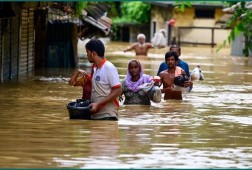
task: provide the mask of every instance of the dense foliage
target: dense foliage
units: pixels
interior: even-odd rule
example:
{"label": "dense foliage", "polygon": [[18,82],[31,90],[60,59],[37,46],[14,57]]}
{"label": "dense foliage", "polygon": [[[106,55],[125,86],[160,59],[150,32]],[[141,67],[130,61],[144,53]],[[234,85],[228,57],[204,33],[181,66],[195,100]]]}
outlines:
{"label": "dense foliage", "polygon": [[138,24],[144,24],[149,22],[150,18],[150,4],[147,4],[141,1],[130,1],[128,2],[121,2],[121,16],[116,16],[118,17],[113,18],[113,24],[129,23]]}
{"label": "dense foliage", "polygon": [[[250,2],[241,1],[241,2],[236,3],[234,4],[230,3],[231,8],[226,8],[226,11],[232,13],[232,17],[229,20],[227,24],[228,26],[232,28],[232,29],[228,38],[228,42],[231,43],[235,38],[235,37],[241,33],[243,33],[245,39],[244,44],[243,55],[247,57],[249,56],[252,51],[252,7],[252,3]],[[224,43],[225,46],[226,42],[226,40]]]}
{"label": "dense foliage", "polygon": [[76,16],[81,16],[82,14],[82,10],[87,7],[88,3],[87,1],[76,1],[78,2],[73,2],[74,14]]}

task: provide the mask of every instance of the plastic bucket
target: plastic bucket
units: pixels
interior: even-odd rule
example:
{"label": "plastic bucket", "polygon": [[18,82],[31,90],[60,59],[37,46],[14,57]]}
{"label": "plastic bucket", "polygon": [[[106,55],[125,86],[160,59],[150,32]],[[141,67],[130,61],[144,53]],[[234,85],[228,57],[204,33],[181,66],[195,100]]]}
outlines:
{"label": "plastic bucket", "polygon": [[85,119],[89,120],[91,119],[91,115],[89,106],[83,107],[77,107],[74,105],[78,102],[71,102],[66,105],[66,106],[68,110],[70,120],[71,119]]}

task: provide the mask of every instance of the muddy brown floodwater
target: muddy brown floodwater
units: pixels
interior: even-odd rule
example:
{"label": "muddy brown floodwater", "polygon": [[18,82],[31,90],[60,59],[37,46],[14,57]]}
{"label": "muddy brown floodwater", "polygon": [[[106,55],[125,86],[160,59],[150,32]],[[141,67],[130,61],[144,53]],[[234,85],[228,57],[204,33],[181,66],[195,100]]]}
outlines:
{"label": "muddy brown floodwater", "polygon": [[[36,70],[33,76],[23,80],[6,82],[0,85],[0,168],[51,168],[55,167],[82,168],[252,168],[252,162],[252,79],[252,58],[232,57],[228,48],[222,50],[218,53],[209,47],[182,47],[181,59],[189,63],[191,71],[196,65],[201,65],[205,77],[204,81],[195,82],[192,92],[185,94],[183,101],[163,101],[157,104],[153,102],[151,106],[124,106],[121,102],[120,111],[120,118],[118,122],[108,121],[69,120],[66,104],[81,96],[82,90],[77,87],[70,87],[67,82],[74,69],[45,69]],[[106,44],[106,57],[117,66],[121,80],[125,77],[127,64],[129,60],[135,57],[133,52],[122,53],[122,51],[129,43],[110,42]],[[151,49],[147,57],[137,57],[144,65],[145,73],[155,75],[160,64],[164,59],[164,54],[167,49]],[[83,69],[90,71],[90,65],[84,61],[79,65]]]}

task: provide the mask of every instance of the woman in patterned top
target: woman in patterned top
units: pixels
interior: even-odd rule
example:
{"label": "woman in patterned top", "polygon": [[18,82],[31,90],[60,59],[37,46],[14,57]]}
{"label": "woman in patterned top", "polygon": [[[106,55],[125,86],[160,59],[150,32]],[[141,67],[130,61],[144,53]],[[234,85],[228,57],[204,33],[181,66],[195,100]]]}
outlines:
{"label": "woman in patterned top", "polygon": [[[159,88],[157,89],[152,87],[155,82],[153,80],[152,76],[144,74],[143,73],[142,67],[139,61],[135,60],[131,60],[128,65],[127,74],[126,78],[123,80],[122,85],[122,95],[125,95],[124,105],[131,104],[149,105],[151,104],[150,100],[156,95],[157,96],[161,94],[161,92],[159,93]],[[150,84],[152,90],[149,90],[149,92],[144,91],[145,89],[140,88],[142,87],[140,86],[147,83]]]}

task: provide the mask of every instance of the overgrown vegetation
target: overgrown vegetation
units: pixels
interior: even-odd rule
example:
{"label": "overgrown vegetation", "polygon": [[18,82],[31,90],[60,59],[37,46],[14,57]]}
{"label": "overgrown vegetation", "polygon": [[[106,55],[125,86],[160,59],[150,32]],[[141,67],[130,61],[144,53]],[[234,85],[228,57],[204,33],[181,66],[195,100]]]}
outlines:
{"label": "overgrown vegetation", "polygon": [[147,24],[150,20],[150,4],[145,3],[141,1],[124,1],[126,2],[120,1],[122,2],[116,1],[118,2],[112,2],[111,4],[112,8],[111,9],[110,16],[108,17],[111,17],[113,22],[112,27],[113,32],[115,33],[113,38],[114,40],[118,40],[119,37],[117,37],[118,30],[118,26],[124,24],[136,24],[134,25],[141,24]]}
{"label": "overgrown vegetation", "polygon": [[[227,42],[230,43],[238,36],[242,33],[245,39],[244,44],[243,55],[246,57],[248,57],[252,51],[252,11],[251,7],[252,5],[251,1],[250,3],[243,1],[239,2],[229,2],[230,9],[229,7],[228,12],[232,12],[232,16],[228,21],[227,26],[231,27],[232,29],[228,38],[228,40],[225,40],[222,46],[225,46]],[[249,7],[250,4],[250,9]]]}
{"label": "overgrown vegetation", "polygon": [[86,7],[88,3],[89,2],[83,1],[76,1],[78,2],[74,2],[73,5],[74,11],[74,15],[78,17],[82,15],[82,11],[85,7],[86,9]]}
{"label": "overgrown vegetation", "polygon": [[113,18],[113,24],[129,23],[138,24],[144,24],[149,22],[150,18],[150,5],[140,1],[132,1],[128,2],[121,2],[121,16],[116,16],[118,17]]}

